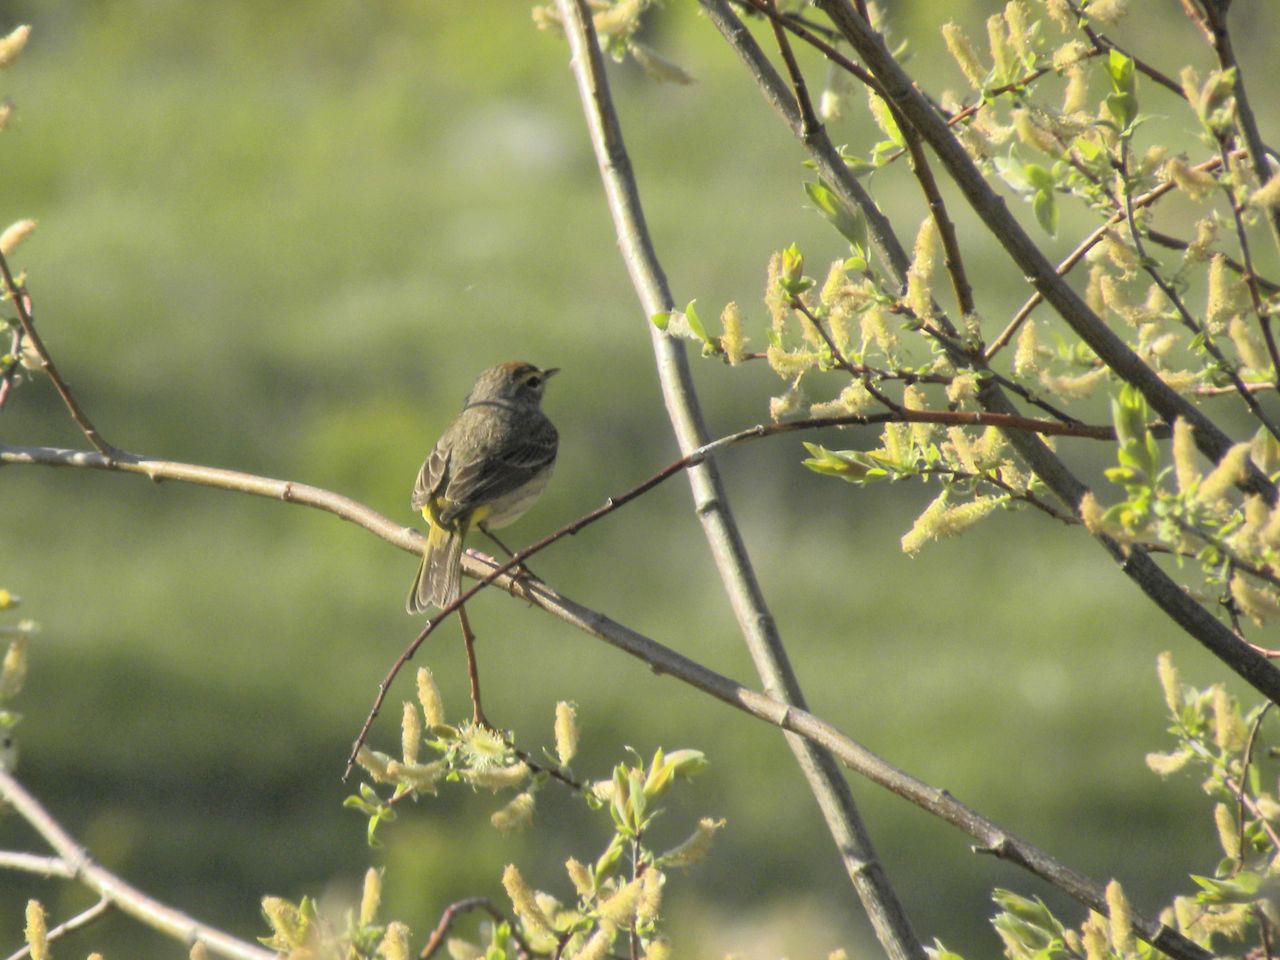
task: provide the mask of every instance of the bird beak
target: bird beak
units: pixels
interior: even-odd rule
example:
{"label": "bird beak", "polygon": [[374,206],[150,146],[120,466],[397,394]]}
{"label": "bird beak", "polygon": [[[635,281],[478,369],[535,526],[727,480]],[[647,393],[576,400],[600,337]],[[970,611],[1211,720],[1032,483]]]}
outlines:
{"label": "bird beak", "polygon": [[547,379],[560,372],[560,368],[549,368],[542,371],[544,379]]}

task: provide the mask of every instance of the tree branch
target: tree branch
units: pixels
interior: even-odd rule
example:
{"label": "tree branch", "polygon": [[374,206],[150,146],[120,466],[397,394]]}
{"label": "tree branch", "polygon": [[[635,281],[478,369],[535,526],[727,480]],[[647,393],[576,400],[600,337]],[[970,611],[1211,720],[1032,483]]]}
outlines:
{"label": "tree branch", "polygon": [[144,924],[188,945],[201,942],[214,954],[234,960],[276,960],[274,952],[231,936],[223,931],[208,926],[150,897],[96,863],[43,807],[8,771],[0,767],[0,796],[19,815],[39,833],[66,866],[76,880],[98,893],[103,899]]}

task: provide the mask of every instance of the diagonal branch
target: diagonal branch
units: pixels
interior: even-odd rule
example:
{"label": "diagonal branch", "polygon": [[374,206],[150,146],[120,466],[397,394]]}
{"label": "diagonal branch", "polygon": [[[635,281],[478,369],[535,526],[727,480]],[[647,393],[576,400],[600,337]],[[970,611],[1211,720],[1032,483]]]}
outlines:
{"label": "diagonal branch", "polygon": [[[673,300],[650,239],[591,20],[582,0],[558,0],[588,130],[626,266],[647,317],[672,308]],[[803,696],[739,533],[716,467],[709,461],[689,472],[697,512],[749,651],[767,689],[783,700],[803,706]],[[787,739],[817,799],[851,879],[883,947],[892,958],[923,960],[926,954],[873,849],[849,788],[830,753],[799,737]],[[649,325],[666,407],[683,453],[705,444],[707,436],[683,345]]]}
{"label": "diagonal branch", "polygon": [[43,838],[70,870],[76,880],[93,890],[120,910],[156,930],[189,945],[202,942],[211,953],[234,960],[276,960],[274,952],[248,942],[237,939],[222,931],[204,924],[154,899],[96,863],[33,796],[7,771],[0,767],[0,797]]}

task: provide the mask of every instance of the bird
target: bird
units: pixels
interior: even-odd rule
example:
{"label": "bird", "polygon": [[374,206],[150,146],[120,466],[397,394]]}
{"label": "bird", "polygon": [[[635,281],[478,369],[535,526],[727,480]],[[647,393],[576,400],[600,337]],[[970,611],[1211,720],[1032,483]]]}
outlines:
{"label": "bird", "polygon": [[474,525],[485,532],[508,525],[524,514],[544,490],[551,476],[558,449],[558,431],[540,408],[547,379],[559,372],[559,368],[541,369],[525,361],[508,361],[480,373],[461,410],[436,443],[418,473],[411,499],[412,510],[420,511],[429,526],[427,547],[405,604],[409,614],[421,614],[432,607],[445,608],[460,595],[461,559],[465,536]]}

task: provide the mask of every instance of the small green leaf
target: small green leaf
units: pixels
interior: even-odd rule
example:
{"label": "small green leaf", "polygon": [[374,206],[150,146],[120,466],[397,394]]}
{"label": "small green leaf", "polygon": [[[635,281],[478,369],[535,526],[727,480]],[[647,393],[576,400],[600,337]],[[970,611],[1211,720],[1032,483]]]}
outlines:
{"label": "small green leaf", "polygon": [[1033,213],[1039,225],[1051,237],[1056,236],[1058,224],[1058,209],[1054,193],[1050,190],[1039,190],[1032,196],[1032,203]]}
{"label": "small green leaf", "polygon": [[664,311],[653,314],[650,318],[651,323],[658,329],[665,332],[671,317],[670,311]]}
{"label": "small green leaf", "polygon": [[685,310],[685,315],[690,328],[694,334],[706,344],[711,343],[711,339],[699,317],[695,309],[696,299],[690,301]]}

